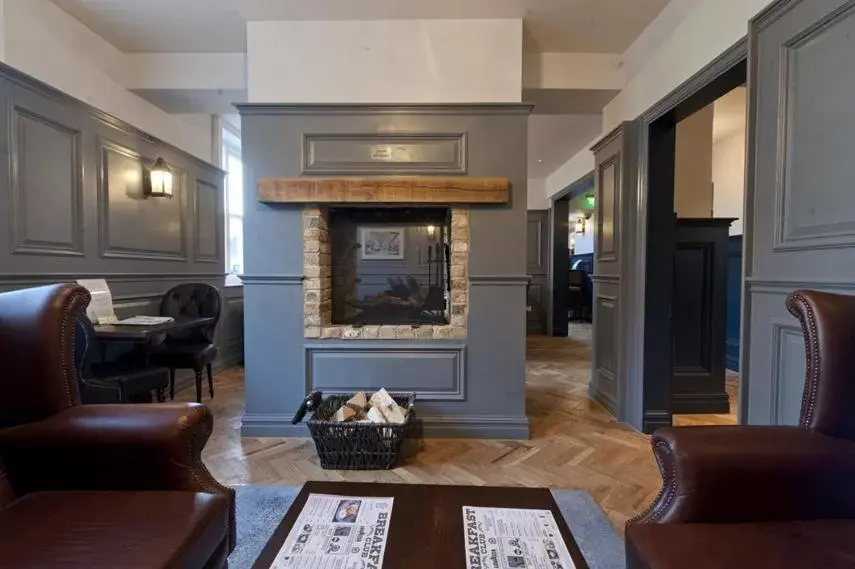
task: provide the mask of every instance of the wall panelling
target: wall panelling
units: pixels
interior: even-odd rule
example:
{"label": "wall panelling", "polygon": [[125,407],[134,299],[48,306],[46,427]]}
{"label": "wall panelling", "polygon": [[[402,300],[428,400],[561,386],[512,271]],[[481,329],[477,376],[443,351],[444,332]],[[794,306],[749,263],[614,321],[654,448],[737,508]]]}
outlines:
{"label": "wall panelling", "polygon": [[[224,310],[217,338],[221,355],[218,367],[233,365],[243,358],[243,292],[241,287],[224,288],[222,191],[224,172],[123,122],[0,63],[0,132],[0,270],[0,291],[87,278],[105,278],[112,288],[117,315],[156,314],[162,294],[171,287],[186,282],[207,282],[223,290]],[[158,157],[163,157],[175,174],[175,197],[171,199],[143,197],[144,169]]]}

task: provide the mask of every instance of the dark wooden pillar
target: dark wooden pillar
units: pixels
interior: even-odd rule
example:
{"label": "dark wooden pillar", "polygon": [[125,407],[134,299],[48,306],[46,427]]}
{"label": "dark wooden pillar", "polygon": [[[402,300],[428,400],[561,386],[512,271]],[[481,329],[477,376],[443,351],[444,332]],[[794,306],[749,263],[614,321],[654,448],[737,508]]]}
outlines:
{"label": "dark wooden pillar", "polygon": [[552,213],[552,250],[553,254],[552,263],[552,336],[567,337],[569,333],[568,321],[569,291],[568,273],[569,269],[569,199],[563,198],[553,202]]}
{"label": "dark wooden pillar", "polygon": [[734,219],[676,219],[672,311],[673,356],[672,391],[672,412],[676,414],[696,413],[729,413],[729,403],[725,388],[725,354],[727,299],[728,241],[729,228]]}

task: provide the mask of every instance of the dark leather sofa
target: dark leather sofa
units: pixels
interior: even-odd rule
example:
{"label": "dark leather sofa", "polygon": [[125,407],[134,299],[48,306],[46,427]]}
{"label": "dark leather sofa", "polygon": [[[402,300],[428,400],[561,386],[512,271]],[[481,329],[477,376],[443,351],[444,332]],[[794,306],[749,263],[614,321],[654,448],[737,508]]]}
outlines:
{"label": "dark leather sofa", "polygon": [[652,444],[663,478],[663,489],[650,508],[626,526],[627,569],[729,569],[804,568],[838,569],[855,567],[855,354],[855,297],[800,291],[788,297],[787,307],[800,321],[806,338],[807,374],[799,427],[706,427],[662,429],[653,436]]}
{"label": "dark leather sofa", "polygon": [[76,285],[55,285],[0,294],[0,568],[222,568],[235,543],[234,491],[220,485],[207,471],[199,456],[212,430],[212,416],[204,406],[196,404],[141,405],[80,405],[73,354],[75,319],[90,301],[88,291]]}

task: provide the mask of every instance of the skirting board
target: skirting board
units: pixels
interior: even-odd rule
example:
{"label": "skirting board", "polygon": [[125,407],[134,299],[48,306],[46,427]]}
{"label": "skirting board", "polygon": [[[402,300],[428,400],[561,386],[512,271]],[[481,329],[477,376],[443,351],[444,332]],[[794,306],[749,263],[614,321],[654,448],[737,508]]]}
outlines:
{"label": "skirting board", "polygon": [[671,414],[666,412],[651,411],[644,413],[642,431],[645,434],[652,434],[658,429],[672,426],[673,422]]}
{"label": "skirting board", "polygon": [[269,437],[276,438],[289,438],[310,437],[309,432],[305,424],[291,425],[292,416],[279,415],[275,414],[258,414],[256,415],[244,415],[242,419],[241,436],[263,438]]}
{"label": "skirting board", "polygon": [[728,414],[730,409],[728,396],[726,392],[717,392],[713,393],[702,393],[672,394],[672,414]]}
{"label": "skirting board", "polygon": [[614,397],[607,393],[598,389],[593,382],[589,384],[588,393],[591,398],[607,410],[611,414],[616,417],[618,413],[618,405]]}
{"label": "skirting board", "polygon": [[461,438],[484,439],[520,440],[528,440],[530,435],[528,418],[524,416],[471,415],[459,417],[422,415],[418,417],[419,421],[417,428],[420,435],[426,438]]}
{"label": "skirting board", "polygon": [[[417,436],[428,438],[462,438],[516,440],[527,440],[529,436],[529,425],[528,418],[524,416],[478,416],[454,417],[425,415],[419,416],[416,431]],[[305,424],[291,425],[291,417],[280,415],[244,415],[242,423],[242,437],[309,437]]]}

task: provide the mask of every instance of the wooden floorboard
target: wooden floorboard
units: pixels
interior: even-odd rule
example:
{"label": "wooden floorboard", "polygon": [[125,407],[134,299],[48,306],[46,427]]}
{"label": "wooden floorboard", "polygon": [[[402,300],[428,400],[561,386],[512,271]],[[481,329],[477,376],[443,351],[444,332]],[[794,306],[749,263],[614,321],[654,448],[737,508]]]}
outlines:
{"label": "wooden floorboard", "polygon": [[[240,422],[244,407],[243,369],[228,370],[216,376],[216,398],[212,401],[205,400],[216,415],[214,433],[204,452],[204,460],[214,475],[224,484],[301,484],[309,480],[516,486],[585,489],[592,495],[617,530],[622,532],[625,521],[643,509],[658,492],[661,480],[649,447],[648,437],[617,421],[587,395],[590,372],[590,325],[571,325],[571,338],[533,337],[529,339],[527,353],[527,411],[531,426],[531,439],[522,441],[453,439],[429,439],[422,441],[418,452],[401,467],[390,471],[354,472],[326,471],[320,468],[311,439],[240,438]],[[181,393],[177,399],[193,400],[193,389]]]}

